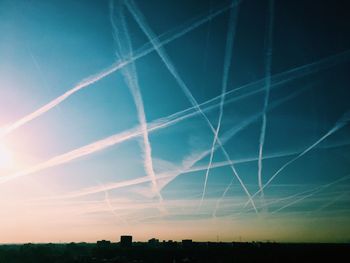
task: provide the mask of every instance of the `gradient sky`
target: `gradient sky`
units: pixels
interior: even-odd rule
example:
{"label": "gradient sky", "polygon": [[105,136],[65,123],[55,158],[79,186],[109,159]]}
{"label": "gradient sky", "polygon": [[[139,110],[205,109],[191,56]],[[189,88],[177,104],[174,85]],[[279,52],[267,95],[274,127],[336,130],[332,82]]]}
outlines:
{"label": "gradient sky", "polygon": [[[177,1],[146,0],[124,1],[0,0],[0,243],[94,241],[101,239],[116,241],[121,234],[132,234],[138,241],[151,238],[235,241],[266,240],[284,241],[343,242],[350,241],[350,68],[350,20],[345,1],[268,1],[252,0],[232,1],[219,0]],[[205,194],[203,193],[214,135],[219,122],[220,105],[223,83],[227,85],[218,142],[214,143],[212,166],[208,173]],[[254,195],[259,189],[259,167],[263,185],[268,183],[261,193]],[[168,42],[155,51],[153,44]],[[265,136],[261,135],[264,117],[266,121]],[[256,212],[248,197],[253,194]],[[78,91],[66,94],[83,82]],[[262,158],[259,166],[259,148]],[[169,39],[180,32],[176,39]]]}

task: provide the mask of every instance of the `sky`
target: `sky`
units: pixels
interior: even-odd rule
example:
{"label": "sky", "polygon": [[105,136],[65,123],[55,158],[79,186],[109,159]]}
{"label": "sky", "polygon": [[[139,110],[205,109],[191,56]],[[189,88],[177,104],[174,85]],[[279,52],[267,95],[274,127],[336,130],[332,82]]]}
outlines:
{"label": "sky", "polygon": [[350,74],[350,22],[345,1],[333,1],[215,0],[169,1],[153,0],[109,0],[39,1],[0,0],[0,243],[95,241],[102,239],[118,241],[121,234],[131,234],[137,240],[144,241],[152,238],[180,240],[188,238],[203,241],[350,242]]}

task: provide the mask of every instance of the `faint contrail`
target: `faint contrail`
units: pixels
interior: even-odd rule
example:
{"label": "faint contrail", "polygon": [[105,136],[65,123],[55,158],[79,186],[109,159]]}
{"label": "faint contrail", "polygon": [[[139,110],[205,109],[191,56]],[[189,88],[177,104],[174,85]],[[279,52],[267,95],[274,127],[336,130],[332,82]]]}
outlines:
{"label": "faint contrail", "polygon": [[[152,188],[152,192],[157,194],[160,201],[164,200],[163,199],[158,187],[154,170],[153,168],[152,151],[151,145],[149,139],[147,123],[143,100],[139,85],[136,67],[133,62],[127,66],[122,69],[122,73],[129,88],[133,97],[136,106],[138,118],[142,134],[143,140],[141,147],[144,153],[144,166],[146,174],[151,178]],[[120,56],[125,59],[125,54],[133,55],[132,45],[123,11],[123,5],[121,4],[118,5],[118,14],[120,22],[118,27],[115,23],[113,15],[114,13],[114,8],[113,1],[110,1],[110,18],[113,29],[114,30],[115,40],[118,46]],[[124,40],[124,44],[122,40]]]}
{"label": "faint contrail", "polygon": [[[323,187],[324,186],[318,186],[318,187],[311,189],[310,189],[300,192],[290,195],[281,198],[275,199],[263,205],[262,206],[262,207],[266,206],[270,206],[270,205],[284,201],[291,199],[292,199],[301,195],[310,194],[308,193],[313,193]],[[249,212],[253,211],[253,209],[251,208],[246,211]],[[237,216],[243,215],[242,214],[242,212],[239,212]],[[293,200],[291,203],[294,202]]]}
{"label": "faint contrail", "polygon": [[220,106],[219,111],[219,115],[217,127],[215,131],[213,140],[212,144],[212,148],[209,159],[209,163],[205,175],[205,179],[200,203],[198,209],[200,209],[202,205],[206,192],[208,178],[213,159],[214,153],[214,148],[218,138],[218,135],[220,131],[221,123],[223,115],[223,109],[224,105],[225,97],[227,90],[229,74],[229,70],[231,65],[232,53],[234,46],[234,42],[237,24],[238,16],[240,6],[239,4],[236,8],[232,8],[230,14],[230,19],[229,17],[227,36],[225,54],[223,71],[222,82],[222,88]]}
{"label": "faint contrail", "polygon": [[342,193],[337,195],[336,197],[324,204],[320,207],[315,210],[310,212],[310,213],[319,212],[331,206],[337,202],[341,199],[349,194],[349,193],[347,190],[346,192],[342,192]]}
{"label": "faint contrail", "polygon": [[[284,157],[295,155],[299,154],[302,151],[298,151],[296,150],[294,151],[290,151],[278,152],[271,154],[267,154],[262,157],[264,161],[264,159],[270,159]],[[240,159],[230,160],[235,164],[236,164],[252,162],[258,161],[258,156],[256,157],[249,157]],[[202,171],[204,171],[207,169],[207,165],[203,165],[199,166],[196,166],[186,171],[186,173]],[[226,161],[222,161],[220,162],[212,163],[211,168],[211,169],[223,167],[228,166],[230,162]],[[326,149],[330,148],[334,148],[344,146],[350,144],[345,142],[346,143],[335,144],[331,144],[323,147],[321,147]]]}
{"label": "faint contrail", "polygon": [[258,171],[258,184],[262,198],[264,198],[264,193],[262,189],[263,185],[262,178],[262,161],[263,149],[265,141],[267,117],[266,110],[268,106],[270,94],[271,80],[272,55],[273,35],[273,31],[274,9],[274,0],[269,0],[268,5],[268,24],[267,28],[266,49],[267,47],[265,66],[265,84],[266,90],[264,99],[263,112],[261,129],[259,141],[259,148]]}
{"label": "faint contrail", "polygon": [[[208,55],[210,34],[211,34],[212,21],[210,20],[208,23],[207,31],[205,41],[205,49],[204,47],[205,53],[203,59],[203,68],[206,69],[207,67],[207,59]],[[211,13],[212,7],[212,0],[210,0],[209,5],[209,9]]]}
{"label": "faint contrail", "polygon": [[224,191],[222,195],[216,202],[215,208],[212,214],[212,217],[215,218],[217,213],[218,207],[219,209],[220,204],[232,186],[234,181],[234,178],[233,178],[228,185]]}
{"label": "faint contrail", "polygon": [[120,215],[115,212],[115,210],[112,205],[110,201],[108,190],[104,190],[105,195],[105,199],[104,201],[106,202],[108,210],[118,221],[122,221],[124,224],[128,225],[128,221],[123,219]]}
{"label": "faint contrail", "polygon": [[286,208],[302,201],[320,192],[329,187],[342,181],[346,180],[350,178],[350,175],[348,175],[341,177],[342,178],[336,180],[332,182],[321,186],[316,189],[311,193],[307,195],[289,203],[281,207],[280,208],[273,211],[272,214],[274,214]]}
{"label": "faint contrail", "polygon": [[[139,177],[139,178],[122,181],[113,183],[105,184],[103,186],[99,186],[87,188],[79,191],[78,192],[74,192],[70,194],[59,197],[60,198],[74,198],[89,195],[98,193],[111,190],[132,186],[147,183],[149,183],[151,180],[149,176],[145,176],[143,177]],[[157,176],[157,180],[165,179],[170,177],[173,175],[163,174]]]}
{"label": "faint contrail", "polygon": [[[77,192],[74,192],[70,194],[59,197],[57,198],[75,198],[98,193],[110,190],[113,190],[121,188],[133,186],[150,182],[149,176],[140,177],[135,179],[127,180],[106,184],[103,186],[97,186],[84,189]],[[206,151],[203,152],[192,155],[185,160],[183,162],[181,166],[175,170],[169,171],[159,174],[156,178],[157,180],[172,179],[176,178],[180,174],[185,172],[191,167],[198,161],[205,157]]]}
{"label": "faint contrail", "polygon": [[[130,12],[140,27],[154,46],[158,54],[164,63],[179,85],[190,102],[202,116],[207,123],[213,134],[215,134],[215,130],[210,121],[204,113],[198,104],[198,103],[183,80],[178,73],[174,65],[171,61],[164,49],[159,45],[158,41],[155,37],[155,35],[152,31],[147,24],[145,19],[135,4],[134,1],[130,0],[131,1],[124,1]],[[231,169],[234,175],[238,180],[249,199],[251,204],[255,209],[255,204],[251,197],[251,195],[233,165],[231,165]],[[231,160],[228,154],[224,148],[220,140],[217,141],[226,159]]]}
{"label": "faint contrail", "polygon": [[180,27],[175,29],[175,32],[171,31],[165,33],[158,37],[154,37],[156,38],[159,46],[147,45],[147,44],[136,51],[133,57],[128,58],[127,60],[119,61],[113,64],[109,67],[96,74],[90,76],[83,80],[77,84],[72,88],[66,92],[43,106],[37,110],[27,115],[16,121],[4,126],[0,128],[0,137],[5,136],[18,128],[42,115],[58,105],[75,93],[93,84],[106,77],[132,62],[145,56],[152,52],[157,48],[164,45],[169,43],[193,30],[197,28],[208,21],[218,16],[223,13],[230,8],[232,4],[218,8],[216,11],[210,13],[209,15],[196,17],[196,19],[189,25],[184,28]]}
{"label": "faint contrail", "polygon": [[333,127],[325,134],[319,139],[314,143],[308,147],[302,152],[298,155],[286,163],[278,170],[271,177],[263,187],[253,195],[253,198],[269,185],[274,179],[280,173],[288,166],[292,163],[297,160],[301,157],[306,154],[314,148],[320,143],[328,137],[337,131],[345,126],[350,120],[350,111],[348,111],[338,120],[334,127]]}

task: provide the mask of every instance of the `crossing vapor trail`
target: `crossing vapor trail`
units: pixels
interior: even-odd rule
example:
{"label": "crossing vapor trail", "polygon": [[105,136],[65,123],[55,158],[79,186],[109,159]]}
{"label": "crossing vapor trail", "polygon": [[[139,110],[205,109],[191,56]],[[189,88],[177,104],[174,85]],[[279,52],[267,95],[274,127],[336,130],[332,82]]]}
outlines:
{"label": "crossing vapor trail", "polygon": [[230,17],[228,23],[228,27],[225,53],[223,73],[222,80],[222,88],[220,105],[219,110],[219,114],[218,123],[215,131],[213,140],[212,145],[212,149],[210,154],[208,166],[205,175],[205,179],[201,199],[199,206],[199,210],[201,208],[206,192],[208,178],[213,159],[214,153],[214,149],[216,142],[217,144],[218,136],[220,131],[222,118],[223,116],[225,96],[227,89],[229,77],[229,72],[231,64],[233,50],[237,24],[240,6],[239,4],[236,8],[232,8],[230,13]]}
{"label": "crossing vapor trail", "polygon": [[311,197],[327,188],[332,186],[338,183],[346,180],[350,178],[350,175],[346,175],[332,182],[321,186],[317,188],[309,194],[304,196],[285,205],[273,211],[272,214],[278,213],[280,211],[291,206],[300,202],[310,197]]}
{"label": "crossing vapor trail", "polygon": [[289,161],[284,164],[281,168],[277,170],[263,186],[262,189],[258,190],[253,196],[253,198],[268,186],[284,169],[297,160],[309,152],[313,149],[319,144],[327,138],[348,124],[350,120],[350,111],[345,112],[343,115],[330,130],[315,142],[298,155]]}
{"label": "crossing vapor trail", "polygon": [[[181,166],[174,171],[170,171],[166,173],[161,174],[157,176],[157,180],[167,179],[167,183],[162,186],[163,188],[178,176],[181,174],[202,170],[206,170],[206,166],[202,168],[200,167],[192,168],[198,161],[204,158],[210,154],[211,148],[198,153],[194,154],[186,159]],[[109,190],[141,184],[149,181],[149,177],[140,177],[140,178],[119,182],[109,184],[107,187],[102,189],[98,187],[88,188],[78,192],[68,195],[67,198],[76,197],[92,194],[98,193],[105,190]],[[223,134],[221,140],[224,144],[235,135],[260,118],[263,113],[260,112],[247,119],[242,123],[233,127]],[[297,93],[290,95],[275,102],[271,104],[269,110],[273,109],[296,96],[302,92],[298,91]],[[233,160],[231,160],[224,163],[225,166],[230,166],[234,163],[240,163]],[[250,157],[248,160],[241,160],[241,162],[252,161]],[[222,167],[221,163],[218,167]],[[217,144],[215,148],[219,147]],[[272,158],[277,156],[271,156]]]}
{"label": "crossing vapor trail", "polygon": [[[63,154],[54,157],[48,160],[13,174],[1,177],[0,179],[0,183],[7,182],[19,177],[31,174],[53,167],[64,164],[105,149],[112,146],[117,145],[125,141],[133,139],[141,135],[139,127],[136,127],[91,143]],[[300,66],[272,76],[272,84],[271,88],[275,88],[280,87],[284,84],[312,73],[337,65],[338,63],[345,62],[350,58],[350,51],[346,51],[302,66]],[[199,114],[195,107],[191,107],[189,108],[156,120],[148,125],[149,131],[150,132],[165,128],[187,119],[195,116]],[[264,78],[238,87],[231,90],[226,93],[226,97],[231,96],[240,91],[252,88],[253,90],[225,101],[225,104],[240,100],[264,91]],[[209,111],[219,106],[217,101],[221,100],[221,95],[218,96],[213,98],[200,104],[200,105],[205,111]]]}
{"label": "crossing vapor trail", "polygon": [[274,0],[269,0],[268,5],[268,22],[267,31],[266,46],[267,48],[265,66],[265,73],[266,77],[265,80],[265,84],[266,90],[264,99],[263,112],[261,129],[259,141],[259,148],[258,171],[258,184],[261,196],[261,198],[264,198],[264,193],[262,189],[263,185],[262,178],[262,162],[263,150],[265,142],[266,133],[267,117],[266,110],[268,106],[269,101],[271,84],[272,50],[273,27],[274,13]]}
{"label": "crossing vapor trail", "polygon": [[[196,109],[203,118],[207,123],[209,127],[213,134],[215,134],[215,129],[206,115],[200,107],[198,103],[185,83],[178,73],[174,65],[171,61],[164,49],[159,45],[158,41],[155,37],[155,35],[147,24],[145,19],[142,14],[139,10],[134,1],[130,0],[131,1],[125,1],[126,6],[140,27],[151,42],[154,45],[155,49],[169,71],[173,76],[189,101]],[[231,167],[234,177],[236,177],[240,184],[243,190],[246,194],[251,204],[257,212],[255,204],[248,190],[240,176],[235,168],[232,163]],[[227,160],[231,160],[228,154],[220,140],[218,138],[218,143],[222,152]]]}
{"label": "crossing vapor trail", "polygon": [[[152,192],[156,194],[161,202],[163,200],[162,196],[158,188],[156,177],[153,166],[152,154],[152,150],[149,138],[146,116],[144,105],[138,79],[136,65],[132,62],[122,69],[122,73],[133,97],[136,106],[138,118],[142,134],[143,141],[141,144],[141,148],[144,154],[143,158],[144,166],[146,174],[150,177],[152,184]],[[126,19],[123,10],[123,6],[120,1],[117,10],[119,24],[117,25],[115,24],[114,13],[114,2],[110,0],[110,18],[115,37],[115,41],[118,47],[118,54],[125,60],[127,54],[133,55],[132,43],[128,32],[128,28],[126,23]]]}
{"label": "crossing vapor trail", "polygon": [[0,127],[0,138],[4,137],[17,129],[42,115],[60,104],[77,92],[93,84],[117,71],[127,65],[147,55],[152,52],[157,48],[167,44],[179,38],[210,20],[220,15],[229,9],[232,5],[227,5],[217,9],[204,17],[200,16],[195,18],[190,25],[186,25],[184,28],[180,27],[165,33],[156,38],[159,46],[155,47],[152,45],[146,45],[135,51],[134,56],[130,57],[126,60],[119,61],[98,73],[90,76],[81,81],[72,88],[43,106],[31,113],[3,127]]}

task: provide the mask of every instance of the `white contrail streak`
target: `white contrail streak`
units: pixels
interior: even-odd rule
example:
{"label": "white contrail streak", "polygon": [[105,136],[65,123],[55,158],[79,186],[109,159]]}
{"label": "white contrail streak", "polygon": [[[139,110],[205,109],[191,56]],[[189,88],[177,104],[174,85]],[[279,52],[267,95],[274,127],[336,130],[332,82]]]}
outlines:
{"label": "white contrail streak", "polygon": [[345,126],[350,120],[350,111],[348,111],[339,119],[333,128],[332,128],[325,134],[319,139],[311,145],[298,155],[283,165],[280,169],[276,171],[262,188],[253,195],[253,198],[269,185],[284,169],[297,160],[306,154],[317,146],[317,145],[337,131]]}
{"label": "white contrail streak", "polygon": [[134,61],[139,59],[147,55],[152,52],[156,49],[173,41],[179,38],[198,27],[223,13],[231,7],[231,5],[225,5],[227,6],[221,7],[214,12],[211,12],[209,15],[197,17],[189,26],[175,30],[175,32],[171,31],[163,34],[157,38],[157,42],[159,46],[150,45],[146,45],[135,52],[134,56],[122,61],[118,61],[107,68],[98,73],[88,77],[77,84],[72,88],[66,92],[43,106],[35,111],[25,116],[20,119],[5,126],[0,128],[0,138],[7,135],[15,130],[20,127],[44,114],[64,101],[72,95],[81,90],[93,84],[115,72]]}
{"label": "white contrail streak", "polygon": [[262,189],[263,185],[262,178],[262,162],[263,150],[265,142],[266,130],[267,117],[266,110],[267,109],[270,95],[271,79],[271,69],[272,59],[273,31],[274,9],[274,0],[269,0],[268,7],[268,15],[269,19],[268,20],[266,44],[267,49],[265,65],[265,84],[266,90],[264,99],[263,112],[261,129],[259,141],[258,177],[258,184],[261,194],[261,198],[264,198],[264,193]]}
{"label": "white contrail streak", "polygon": [[[150,177],[152,184],[152,192],[156,194],[161,202],[163,200],[162,196],[158,188],[156,177],[153,166],[152,154],[152,150],[151,145],[149,139],[147,123],[143,100],[139,85],[136,67],[133,61],[132,63],[122,69],[122,73],[129,88],[133,97],[136,106],[138,118],[142,134],[143,140],[141,147],[144,153],[144,166],[146,174]],[[110,18],[111,22],[114,32],[115,40],[118,46],[119,52],[123,59],[126,59],[125,54],[130,54],[132,57],[133,55],[132,45],[123,11],[123,5],[119,4],[118,7],[119,27],[115,24],[113,15],[114,9],[113,1],[110,1]],[[123,41],[123,40],[125,40],[125,45]]]}
{"label": "white contrail streak", "polygon": [[284,209],[302,201],[320,192],[329,187],[342,181],[346,180],[350,178],[350,175],[348,175],[341,177],[342,178],[336,180],[332,182],[321,186],[316,189],[316,190],[309,194],[291,202],[281,207],[280,208],[273,211],[272,214],[274,214]]}
{"label": "white contrail streak", "polygon": [[[183,80],[178,73],[174,65],[171,61],[164,49],[159,45],[158,41],[155,37],[155,35],[152,31],[148,26],[142,14],[137,7],[134,2],[135,1],[129,0],[131,1],[124,1],[130,12],[140,27],[147,36],[153,45],[154,45],[155,49],[169,71],[173,76],[183,91],[190,102],[202,116],[207,123],[214,135],[216,131],[207,117],[198,104],[198,103]],[[257,212],[255,204],[251,197],[251,195],[240,177],[237,172],[235,168],[232,163],[231,167],[230,167],[234,175],[238,180],[243,189],[250,201],[250,202]],[[228,154],[224,148],[220,140],[217,141],[226,159],[231,160]]]}
{"label": "white contrail streak", "polygon": [[208,178],[213,159],[214,153],[214,149],[216,142],[217,144],[218,135],[220,131],[221,123],[223,115],[223,112],[225,97],[227,90],[229,74],[229,70],[231,65],[232,53],[234,46],[234,42],[237,24],[238,16],[240,5],[235,8],[231,9],[229,21],[228,26],[226,46],[223,71],[221,99],[220,103],[218,123],[215,132],[212,144],[212,148],[209,159],[209,163],[205,174],[205,178],[201,200],[199,205],[199,209],[201,208],[206,192]]}

